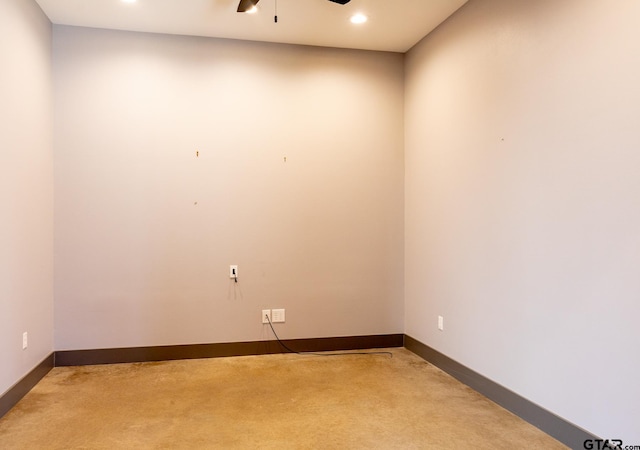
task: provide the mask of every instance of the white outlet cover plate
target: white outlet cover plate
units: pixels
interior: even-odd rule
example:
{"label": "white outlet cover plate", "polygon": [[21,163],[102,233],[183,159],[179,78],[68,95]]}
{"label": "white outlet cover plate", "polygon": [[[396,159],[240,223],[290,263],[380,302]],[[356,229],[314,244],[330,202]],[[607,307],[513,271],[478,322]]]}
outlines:
{"label": "white outlet cover plate", "polygon": [[284,323],[285,321],[285,309],[273,309],[271,318],[273,323]]}
{"label": "white outlet cover plate", "polygon": [[237,278],[238,276],[238,265],[230,265],[229,272],[230,279],[231,278]]}
{"label": "white outlet cover plate", "polygon": [[272,313],[270,309],[265,309],[267,310],[262,310],[262,323],[264,324],[268,324],[269,322],[269,321],[266,317],[268,316],[269,319],[271,319],[272,315],[271,316]]}

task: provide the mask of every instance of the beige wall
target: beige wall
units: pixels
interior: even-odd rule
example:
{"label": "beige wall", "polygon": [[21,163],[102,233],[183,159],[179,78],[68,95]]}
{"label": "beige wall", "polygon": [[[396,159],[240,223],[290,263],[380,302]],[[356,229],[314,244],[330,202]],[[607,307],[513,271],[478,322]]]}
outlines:
{"label": "beige wall", "polygon": [[[537,1],[473,0],[408,54],[406,68],[406,166],[405,332],[573,423],[605,438],[622,438],[627,443],[640,443],[639,327],[640,307],[640,134],[637,127],[640,114],[640,2],[627,0],[604,2],[595,0]],[[444,315],[445,330],[437,331],[437,315]]]}
{"label": "beige wall", "polygon": [[[0,396],[53,351],[53,193],[52,133],[51,44],[51,24],[34,2],[21,0],[2,0],[0,4],[0,356]],[[22,351],[22,334],[28,331],[28,348]]]}
{"label": "beige wall", "polygon": [[[403,55],[109,31],[56,26],[54,30],[55,140],[55,267],[56,350],[111,347],[246,341],[273,338],[261,321],[262,308],[286,308],[287,323],[276,327],[284,339],[403,332]],[[239,264],[239,284],[229,280],[229,264]]]}

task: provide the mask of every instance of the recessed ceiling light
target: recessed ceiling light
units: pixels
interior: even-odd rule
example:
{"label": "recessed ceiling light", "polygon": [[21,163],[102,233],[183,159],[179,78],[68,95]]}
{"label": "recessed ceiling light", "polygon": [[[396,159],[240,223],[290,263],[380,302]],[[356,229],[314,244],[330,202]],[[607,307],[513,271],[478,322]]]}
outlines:
{"label": "recessed ceiling light", "polygon": [[362,24],[366,22],[367,22],[368,19],[367,16],[361,13],[356,13],[358,14],[354,14],[350,19],[351,23],[356,24]]}

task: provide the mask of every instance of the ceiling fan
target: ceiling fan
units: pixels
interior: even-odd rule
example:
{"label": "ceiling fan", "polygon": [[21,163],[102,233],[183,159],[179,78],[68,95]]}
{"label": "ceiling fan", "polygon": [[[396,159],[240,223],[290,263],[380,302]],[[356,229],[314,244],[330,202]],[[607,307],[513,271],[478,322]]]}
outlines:
{"label": "ceiling fan", "polygon": [[[246,12],[250,10],[254,7],[256,6],[259,1],[260,0],[240,0],[238,7],[237,12]],[[329,0],[329,1],[343,5],[347,4],[351,0]]]}

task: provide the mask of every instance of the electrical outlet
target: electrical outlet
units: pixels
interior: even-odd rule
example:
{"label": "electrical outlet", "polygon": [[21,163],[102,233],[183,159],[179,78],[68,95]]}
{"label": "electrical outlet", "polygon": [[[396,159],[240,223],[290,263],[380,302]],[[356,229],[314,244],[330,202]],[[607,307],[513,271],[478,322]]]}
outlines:
{"label": "electrical outlet", "polygon": [[229,277],[232,278],[237,278],[238,276],[238,265],[231,265],[229,266],[230,268]]}
{"label": "electrical outlet", "polygon": [[269,322],[271,319],[271,310],[269,309],[265,309],[267,310],[262,310],[262,323],[265,324],[269,324]]}
{"label": "electrical outlet", "polygon": [[28,345],[28,333],[26,332],[24,332],[22,338],[22,348],[23,350],[27,349]]}
{"label": "electrical outlet", "polygon": [[284,323],[285,321],[285,309],[273,309],[272,312],[272,322],[275,323]]}
{"label": "electrical outlet", "polygon": [[438,329],[441,331],[445,330],[444,329],[444,320],[443,316],[438,315]]}

